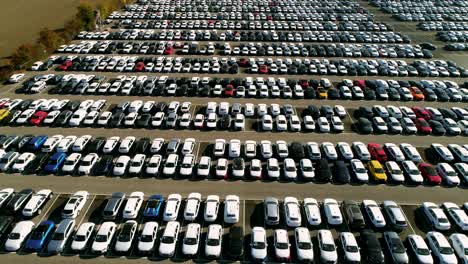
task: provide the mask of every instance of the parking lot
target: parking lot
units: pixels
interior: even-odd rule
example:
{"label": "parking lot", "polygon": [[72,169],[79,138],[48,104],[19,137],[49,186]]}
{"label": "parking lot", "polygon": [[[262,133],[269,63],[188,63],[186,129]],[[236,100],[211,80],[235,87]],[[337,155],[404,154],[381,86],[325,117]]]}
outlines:
{"label": "parking lot", "polygon": [[[204,221],[202,212],[194,222],[201,224],[201,241],[205,241],[209,224],[219,224],[223,226],[223,248],[227,251],[229,228],[235,226],[242,227],[244,240],[245,251],[248,252],[253,227],[263,227],[267,230],[268,256],[274,256],[273,242],[273,233],[275,229],[287,229],[291,240],[294,240],[294,229],[287,226],[283,216],[277,226],[269,226],[265,221],[263,205],[263,200],[241,200],[239,210],[239,221],[235,224],[226,224],[223,220],[224,203],[221,203],[216,221],[209,223]],[[111,250],[102,255],[95,254],[88,249],[82,252],[74,252],[68,243],[61,255],[72,261],[74,256],[84,260],[99,259],[109,261],[116,258],[132,260],[145,259],[157,262],[167,260],[154,253],[145,257],[138,253],[136,240],[129,252],[123,255]],[[410,233],[424,236],[426,232],[434,230],[426,221],[419,204],[407,204],[399,203],[407,219],[408,227],[398,234],[404,240]],[[110,196],[105,194],[91,194],[81,212],[75,220],[78,227],[81,223],[90,222],[96,224],[96,231],[104,220],[102,218],[102,211]],[[42,213],[31,219],[36,225],[45,220],[57,222],[61,220],[61,213],[68,199],[72,193],[54,193],[54,196],[43,209]],[[359,229],[350,228],[346,223],[339,226],[329,226],[325,220],[323,224],[316,226],[312,226],[307,223],[305,212],[301,211],[303,220],[301,226],[308,228],[313,239],[314,249],[314,254],[319,254],[317,246],[317,230],[322,229],[328,229],[332,231],[334,237],[337,241],[340,232],[351,232],[359,237]],[[166,225],[162,220],[161,216],[155,219],[144,219],[141,209],[140,216],[135,220],[140,224],[138,234],[146,221],[155,221],[160,222],[158,238],[162,233]],[[181,222],[180,239],[184,236],[185,228],[190,222],[184,220],[182,212],[187,203],[183,200],[177,221]],[[181,253],[183,243],[179,242],[174,255],[170,260],[175,262],[191,260]],[[203,256],[203,243],[200,243],[198,254],[191,259],[195,262],[207,262],[212,261]],[[228,262],[237,261],[224,252],[218,260]],[[19,249],[18,254],[22,256],[32,254],[25,249]],[[51,256],[44,250],[33,254],[44,257]],[[240,261],[244,262],[252,261],[247,253]],[[121,226],[126,221],[119,217],[115,222]],[[379,234],[392,228],[374,229]],[[449,235],[456,231],[452,229],[443,233]],[[274,263],[276,260],[272,257],[265,261]],[[293,254],[290,262],[295,262],[297,257]],[[201,205],[200,212],[204,211],[204,204]],[[366,219],[367,225],[371,225],[370,219]],[[283,208],[279,214],[284,215]],[[146,207],[144,202],[142,208]],[[321,214],[325,214],[322,209]],[[0,253],[7,254],[5,251]]]}
{"label": "parking lot", "polygon": [[[301,226],[308,229],[313,242],[314,263],[322,262],[317,230],[331,230],[339,258],[335,263],[345,263],[339,234],[351,231],[356,237],[364,261],[366,246],[358,229],[351,228],[346,221],[336,227],[328,224],[322,202],[327,198],[336,199],[345,220],[343,201],[352,200],[360,204],[366,228],[373,229],[383,250],[384,263],[394,263],[382,234],[393,227],[376,228],[360,202],[367,199],[375,200],[382,209],[384,200],[392,200],[399,204],[406,217],[408,227],[397,233],[408,253],[408,263],[418,263],[406,238],[414,233],[426,239],[427,232],[440,231],[447,239],[453,234],[467,232],[454,227],[457,223],[447,209],[443,209],[452,227],[442,232],[429,222],[421,206],[425,202],[432,202],[441,207],[444,202],[454,202],[466,214],[468,175],[460,169],[467,165],[468,155],[454,151],[468,151],[468,79],[466,2],[396,1],[363,0],[345,1],[230,1],[211,2],[186,0],[178,2],[149,0],[138,0],[113,13],[95,31],[81,32],[71,43],[64,43],[51,57],[35,63],[29,70],[0,86],[0,143],[0,155],[33,155],[27,172],[14,171],[15,161],[0,165],[0,189],[51,189],[55,194],[32,220],[36,225],[48,219],[58,225],[69,197],[78,190],[87,190],[90,195],[75,221],[75,233],[81,224],[89,222],[97,225],[83,252],[73,252],[69,238],[61,255],[48,255],[46,245],[37,253],[28,252],[24,246],[15,253],[8,253],[3,247],[7,237],[2,236],[0,258],[1,263],[82,263],[215,262],[206,257],[204,248],[210,224],[219,224],[222,228],[222,253],[216,261],[225,263],[238,261],[228,255],[231,226],[242,227],[244,253],[239,261],[252,264],[251,241],[254,226],[266,229],[267,254],[264,262],[277,263],[273,230],[286,229],[291,246],[289,263],[300,263],[296,250],[295,228],[287,226],[283,201],[289,195],[300,200]],[[119,254],[114,250],[118,233],[125,223],[121,212],[115,220],[117,231],[104,255],[93,253],[91,243],[103,221],[103,211],[113,192],[123,192],[128,195],[135,191],[145,192],[145,199],[136,218],[137,230],[128,253]],[[195,222],[202,226],[197,254],[192,259],[183,255],[183,238],[190,223],[183,216],[187,195],[199,192],[204,199],[211,194],[219,195],[222,201],[229,193],[240,196],[239,221],[232,225],[223,221],[224,202],[221,202],[216,220],[209,224],[203,217],[204,201]],[[181,194],[182,200],[176,219],[180,224],[179,238],[173,257],[162,258],[157,250],[167,224],[161,212],[155,219],[143,218],[143,211],[151,194]],[[148,256],[140,255],[137,246],[144,223],[154,219],[159,225],[155,247]],[[276,226],[266,225],[263,199],[276,196],[280,202],[280,223]],[[311,197],[319,200],[322,223],[316,227],[308,223],[302,201]],[[402,167],[407,160],[413,162],[422,180],[416,183],[407,171],[401,173],[402,180],[396,180],[388,162]],[[380,144],[386,157],[381,160],[377,151],[364,160],[353,144],[361,142],[370,153],[373,144]],[[380,161],[386,179],[382,182],[371,169],[371,159]],[[362,161],[367,180],[360,181],[351,161]],[[89,155],[98,157],[87,172],[79,173],[79,169]],[[155,174],[147,173],[151,158],[161,157]],[[456,169],[450,179],[439,170],[441,163]],[[208,175],[204,176],[197,170],[203,159],[209,159]],[[439,142],[453,157],[435,152],[430,146]],[[410,144],[421,156],[415,158],[405,152],[402,143]],[[64,172],[65,159],[79,156],[70,171]],[[309,162],[315,173],[312,179],[306,177],[303,162]],[[270,176],[269,163],[277,160],[279,176]],[[405,154],[397,158],[385,143],[392,143]],[[429,173],[423,175],[423,164],[436,169],[437,181]],[[165,139],[159,150],[151,150],[152,139]],[[178,158],[173,173],[163,172],[170,167],[169,156]],[[215,154],[215,146],[218,139],[225,140],[222,153]],[[252,174],[253,160],[260,164],[260,178]],[[113,137],[119,137],[112,149],[104,151],[104,146]],[[255,141],[254,154],[249,156],[246,149],[248,141]],[[74,143],[87,134],[91,138],[76,149]],[[225,174],[219,173],[218,161],[226,158]],[[320,157],[314,158],[309,144],[317,144]],[[346,143],[353,147],[349,158],[340,146]],[[292,160],[294,176],[288,174],[286,159]],[[138,155],[144,155],[140,167],[132,164]],[[99,162],[107,159],[109,163],[97,174]],[[231,145],[237,144],[240,140],[238,154],[231,154]],[[184,148],[187,138],[195,141],[188,151]],[[242,175],[234,175],[234,164],[241,167]],[[0,216],[11,214],[8,209],[0,207]],[[125,161],[123,172],[118,171],[120,158]],[[320,180],[325,161],[327,179]],[[181,162],[193,154],[193,159],[189,165]],[[17,210],[15,222],[25,219]],[[174,151],[168,149],[175,140],[178,144]],[[329,149],[337,150],[337,157],[330,156]],[[191,170],[188,175],[181,175],[182,168]],[[129,137],[135,142],[123,148]],[[135,174],[129,172],[131,166],[139,168]],[[278,150],[286,146],[286,157]],[[299,124],[293,125],[292,119],[297,117]],[[350,175],[349,179],[340,180],[343,175]],[[45,141],[55,145],[44,147]],[[384,130],[378,123],[382,119]]]}

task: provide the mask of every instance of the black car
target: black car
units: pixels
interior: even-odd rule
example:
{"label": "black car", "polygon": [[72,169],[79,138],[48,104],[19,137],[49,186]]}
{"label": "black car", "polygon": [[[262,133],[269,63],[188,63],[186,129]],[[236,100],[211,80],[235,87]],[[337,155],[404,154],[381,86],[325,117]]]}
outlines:
{"label": "black car", "polygon": [[441,88],[435,88],[434,91],[437,97],[437,100],[441,102],[448,102],[450,99],[449,95]]}
{"label": "black car", "polygon": [[429,120],[428,122],[430,126],[432,129],[432,134],[437,136],[441,136],[445,134],[446,133],[446,129],[444,127],[439,121],[433,120]]}
{"label": "black car", "polygon": [[343,200],[343,210],[346,221],[349,227],[355,229],[361,229],[365,227],[366,226],[364,218],[360,209],[360,207],[358,203],[354,201],[349,200],[345,200],[344,202]]}
{"label": "black car", "polygon": [[5,151],[9,150],[9,148],[20,138],[17,136],[7,136],[1,139],[0,140],[0,148],[4,149]]}
{"label": "black car", "polygon": [[302,144],[298,142],[292,142],[289,147],[289,157],[296,161],[300,161],[301,159],[305,158],[305,152],[303,144]]}
{"label": "black car", "polygon": [[71,101],[66,104],[68,105],[65,105],[64,109],[67,109],[71,111],[76,111],[80,105],[81,103],[81,101]]}
{"label": "black car", "polygon": [[222,116],[219,121],[219,125],[220,129],[225,129],[223,130],[229,129],[231,122],[231,118],[229,114],[226,114]]}
{"label": "black car", "polygon": [[395,101],[399,101],[400,99],[400,95],[397,89],[393,88],[389,88],[387,91],[389,100]]}
{"label": "black car", "polygon": [[343,160],[339,160],[335,162],[334,167],[334,181],[338,183],[349,183],[350,181],[350,174],[348,169],[344,161]]}
{"label": "black car", "polygon": [[100,153],[106,141],[106,138],[102,137],[98,137],[94,139],[89,143],[88,142],[87,148],[87,152],[90,153]]}
{"label": "black car", "polygon": [[108,123],[108,127],[111,128],[119,127],[122,123],[125,117],[125,114],[122,112],[116,112],[109,121]]}
{"label": "black car", "polygon": [[9,233],[14,222],[14,217],[10,216],[0,216],[0,239],[2,239],[6,237]]}
{"label": "black car", "polygon": [[142,138],[135,142],[135,147],[134,149],[135,153],[141,154],[145,154],[147,152],[149,145],[150,147],[151,141],[149,138]]}
{"label": "black car", "polygon": [[17,151],[17,152],[21,152],[25,151],[25,147],[27,143],[30,139],[34,137],[33,135],[25,135],[23,136],[22,136],[11,145],[11,149]]}
{"label": "black car", "polygon": [[371,107],[362,106],[360,107],[359,107],[358,111],[355,112],[355,116],[356,118],[363,117],[367,119],[372,119],[372,118],[374,115],[374,113]]}
{"label": "black car", "polygon": [[323,158],[319,160],[316,165],[315,178],[318,182],[329,182],[331,178],[331,172],[329,166],[328,160],[325,158]]}
{"label": "black car", "polygon": [[314,120],[319,118],[320,116],[320,112],[318,107],[314,105],[309,105],[302,113],[302,117],[307,116],[305,115],[310,115]]}
{"label": "black car", "polygon": [[41,172],[47,163],[49,159],[50,155],[45,153],[38,153],[35,158],[24,168],[23,173],[26,174],[36,174]]}
{"label": "black car", "polygon": [[454,120],[454,121],[458,121],[458,117],[456,113],[450,109],[446,108],[440,108],[438,109],[440,113],[445,117],[443,118],[450,118]]}
{"label": "black car", "polygon": [[377,237],[374,231],[367,229],[366,229],[361,232],[360,237],[361,243],[361,249],[363,254],[363,258],[365,261],[365,263],[374,264],[379,264],[384,263],[384,257],[381,246]]}
{"label": "black car", "polygon": [[233,258],[237,260],[241,258],[243,255],[243,249],[244,245],[243,244],[244,236],[243,227],[239,226],[233,226],[230,228],[229,235],[229,252],[228,254]]}
{"label": "black car", "polygon": [[327,94],[328,92],[328,99],[333,100],[341,99],[340,98],[340,91],[338,89],[334,88],[329,88]]}
{"label": "black car", "polygon": [[53,125],[54,126],[60,127],[65,126],[67,125],[69,120],[73,113],[73,112],[69,110],[64,110],[66,111],[61,112],[57,117]]}
{"label": "black car", "polygon": [[366,88],[364,89],[363,90],[365,100],[376,100],[376,96],[375,91],[371,89]]}
{"label": "black car", "polygon": [[334,115],[334,111],[332,107],[328,105],[322,105],[320,108],[320,116],[328,117],[328,118],[333,116]]}
{"label": "black car", "polygon": [[357,122],[353,124],[353,125],[358,132],[362,134],[369,134],[373,133],[373,126],[371,122],[367,119],[363,117],[360,117],[357,121]]}
{"label": "black car", "polygon": [[101,158],[93,168],[93,170],[92,174],[96,176],[104,175],[105,176],[109,174],[112,169],[113,161],[113,157],[109,155],[104,155],[106,156],[102,156]]}
{"label": "black car", "polygon": [[149,126],[149,122],[150,122],[152,116],[149,114],[142,114],[138,116],[135,122],[135,126],[139,128],[145,128]]}
{"label": "black car", "polygon": [[15,212],[20,212],[23,207],[32,196],[34,192],[32,189],[23,189],[17,193],[13,195],[13,196],[10,200],[6,206],[6,208],[12,212],[17,213]]}

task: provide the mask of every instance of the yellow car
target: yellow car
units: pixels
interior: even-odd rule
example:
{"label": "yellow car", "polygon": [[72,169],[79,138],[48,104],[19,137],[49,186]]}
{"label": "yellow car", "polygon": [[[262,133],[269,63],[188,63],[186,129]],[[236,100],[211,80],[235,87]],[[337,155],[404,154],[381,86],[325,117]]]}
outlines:
{"label": "yellow car", "polygon": [[320,99],[327,99],[328,95],[327,91],[326,89],[322,87],[318,87],[317,90],[317,98]]}
{"label": "yellow car", "polygon": [[386,182],[387,180],[387,176],[382,165],[379,161],[375,160],[371,160],[368,164],[368,168],[371,176],[372,176],[375,181],[382,182]]}
{"label": "yellow car", "polygon": [[6,109],[0,109],[0,121],[4,120],[3,119],[9,115],[9,111]]}

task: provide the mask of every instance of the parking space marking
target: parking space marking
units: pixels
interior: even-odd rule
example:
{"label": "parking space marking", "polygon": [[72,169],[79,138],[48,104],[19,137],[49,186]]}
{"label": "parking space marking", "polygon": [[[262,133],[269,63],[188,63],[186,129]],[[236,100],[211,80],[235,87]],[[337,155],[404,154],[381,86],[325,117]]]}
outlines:
{"label": "parking space marking", "polygon": [[92,206],[93,203],[97,195],[93,195],[93,197],[90,202],[87,208],[84,212],[81,213],[81,217],[82,216],[80,221],[79,222],[76,226],[79,227],[84,220],[87,214],[87,213]]}
{"label": "parking space marking", "polygon": [[61,194],[57,194],[55,197],[55,198],[49,206],[45,212],[43,212],[42,216],[38,222],[36,223],[41,223],[46,216],[48,217],[48,214],[49,212],[52,208],[54,204],[57,200]]}

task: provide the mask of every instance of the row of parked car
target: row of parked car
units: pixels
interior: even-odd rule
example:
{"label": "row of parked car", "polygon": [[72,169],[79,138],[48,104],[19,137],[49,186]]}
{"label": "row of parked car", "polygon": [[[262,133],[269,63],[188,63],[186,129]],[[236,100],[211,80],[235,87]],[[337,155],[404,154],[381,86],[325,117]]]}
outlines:
{"label": "row of parked car", "polygon": [[426,31],[459,31],[468,30],[468,22],[452,22],[448,21],[438,22],[433,21],[429,22],[422,22],[418,23],[418,28],[419,28]]}
{"label": "row of parked car", "polygon": [[385,107],[380,105],[376,105],[372,107],[360,107],[354,114],[358,119],[354,126],[360,132],[366,134],[374,133],[387,134],[414,134],[418,133],[424,135],[435,135],[439,136],[446,135],[467,135],[468,117],[468,110],[460,107],[444,108],[424,107],[414,107],[410,108],[404,106],[398,107],[390,105]]}
{"label": "row of parked car", "polygon": [[380,44],[335,44],[307,45],[290,43],[289,45],[282,43],[281,45],[260,43],[251,43],[232,46],[227,42],[223,42],[200,44],[196,41],[181,43],[176,43],[163,41],[155,42],[143,42],[99,40],[87,40],[66,45],[61,45],[55,52],[60,53],[108,54],[162,54],[166,55],[179,54],[202,55],[241,55],[274,56],[331,57],[353,57],[357,58],[362,57],[399,58],[432,58],[433,56],[431,51],[427,49],[422,49],[418,46],[407,44],[390,44],[386,45]]}
{"label": "row of parked car", "polygon": [[[201,214],[207,226],[207,231],[204,249],[205,257],[211,259],[225,257],[241,259],[244,254],[245,233],[242,226],[232,224],[239,222],[240,198],[234,195],[227,195],[223,203],[218,195],[209,195],[204,202],[200,193],[190,193],[185,200],[180,194],[170,194],[166,201],[162,195],[151,195],[143,209],[143,216],[148,220],[142,224],[141,235],[137,231],[139,223],[135,220],[144,202],[144,194],[140,192],[133,192],[128,196],[120,192],[113,193],[107,203],[102,213],[103,222],[99,224],[88,222],[83,223],[78,227],[71,212],[79,212],[85,204],[89,196],[88,192],[80,191],[73,194],[64,207],[81,209],[64,209],[62,213],[63,220],[56,226],[52,220],[46,220],[35,226],[33,222],[26,220],[15,223],[13,217],[5,216],[1,218],[5,229],[14,226],[5,244],[5,250],[16,251],[24,246],[24,250],[39,251],[44,250],[50,254],[58,254],[64,251],[67,243],[74,252],[84,252],[88,250],[95,254],[104,254],[110,251],[120,254],[128,254],[138,234],[137,254],[148,255],[157,250],[161,257],[175,257],[176,249],[180,239],[183,258],[192,258],[197,257],[200,246],[203,242],[201,227],[197,220]],[[310,262],[314,260],[314,248],[310,232],[306,226],[321,226],[322,220],[330,226],[338,226],[346,223],[351,230],[362,230],[357,238],[352,232],[340,232],[337,246],[331,230],[319,229],[317,235],[320,260],[337,264],[339,257],[345,261],[358,262],[372,259],[374,263],[384,263],[383,247],[387,247],[388,257],[397,263],[409,263],[409,257],[404,245],[398,234],[393,231],[383,231],[383,244],[379,242],[377,234],[369,228],[380,230],[386,226],[397,231],[405,230],[408,225],[405,213],[399,205],[392,201],[384,201],[381,208],[374,200],[363,200],[362,205],[353,201],[343,201],[341,206],[335,199],[327,198],[322,203],[324,215],[321,216],[321,205],[315,198],[306,198],[300,202],[296,197],[285,197],[283,203],[273,197],[266,197],[263,202],[264,226],[253,226],[250,241],[250,257],[256,261],[268,259],[268,237],[266,228],[273,228],[273,244],[271,249],[277,261],[291,261],[293,247],[289,241],[288,230],[280,228],[275,228],[284,217],[286,227],[293,228],[297,261]],[[457,263],[457,257],[463,261],[466,257],[464,253],[468,245],[468,238],[463,233],[454,233],[447,238],[437,231],[430,231],[426,236],[427,244],[423,237],[414,234],[407,237],[408,249],[419,262],[432,264],[433,258],[448,263]],[[445,230],[451,225],[445,211],[460,230],[466,230],[468,225],[466,212],[457,205],[449,202],[443,203],[442,208],[432,202],[424,202],[421,207],[428,223],[437,230]],[[20,198],[25,205],[23,210],[38,210],[30,200],[40,200],[39,209],[44,206],[44,194],[51,190],[41,190],[36,193],[30,189],[13,194],[13,189],[6,188],[0,191],[1,202],[8,207],[11,202]],[[188,222],[185,227],[184,238],[179,237],[182,226],[179,215],[182,210],[182,202],[186,202],[183,212],[183,220]],[[230,225],[229,231],[224,229],[217,217],[223,211],[224,224]],[[123,209],[121,224],[113,222]],[[165,224],[159,225],[157,221],[161,215]],[[369,226],[366,225],[364,214],[370,221]],[[156,240],[160,236],[159,248]]]}
{"label": "row of parked car", "polygon": [[362,31],[311,31],[299,31],[294,33],[290,33],[282,31],[255,31],[228,30],[218,33],[218,30],[192,30],[188,31],[176,30],[168,30],[157,32],[152,29],[127,29],[119,31],[105,31],[83,32],[76,39],[92,39],[115,40],[171,40],[194,41],[230,41],[228,42],[243,41],[292,42],[340,42],[377,43],[410,43],[410,38],[406,35],[389,31],[376,32]]}
{"label": "row of parked car", "polygon": [[314,31],[318,30],[331,31],[394,31],[393,27],[387,23],[374,21],[360,22],[362,21],[275,21],[271,20],[265,21],[253,21],[249,22],[245,21],[214,20],[205,20],[201,19],[195,20],[156,20],[125,19],[116,21],[112,27],[119,29],[208,29],[253,30],[288,30],[305,31],[310,30]]}
{"label": "row of parked car", "polygon": [[430,1],[414,1],[410,0],[401,2],[402,1],[391,1],[371,0],[371,4],[378,7],[385,12],[393,14],[394,17],[404,21],[468,21],[468,17],[466,15],[468,11],[468,6],[465,2],[461,1],[436,2]]}
{"label": "row of parked car", "polygon": [[468,42],[468,33],[465,31],[438,31],[436,35],[440,40],[448,42]]}

